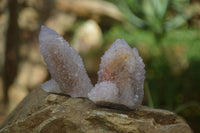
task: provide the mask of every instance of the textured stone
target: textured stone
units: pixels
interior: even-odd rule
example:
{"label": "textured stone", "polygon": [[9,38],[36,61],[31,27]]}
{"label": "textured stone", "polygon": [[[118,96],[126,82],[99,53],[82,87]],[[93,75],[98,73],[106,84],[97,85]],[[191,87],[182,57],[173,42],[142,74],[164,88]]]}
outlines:
{"label": "textured stone", "polygon": [[171,112],[164,110],[156,109],[148,108],[150,107],[141,106],[136,110],[117,110],[105,108],[98,107],[86,98],[73,98],[68,96],[52,94],[45,93],[42,89],[38,88],[29,94],[18,106],[9,116],[0,129],[0,133],[36,133],[56,133],[54,132],[63,133],[127,133],[192,133],[192,131],[186,122],[182,118]]}

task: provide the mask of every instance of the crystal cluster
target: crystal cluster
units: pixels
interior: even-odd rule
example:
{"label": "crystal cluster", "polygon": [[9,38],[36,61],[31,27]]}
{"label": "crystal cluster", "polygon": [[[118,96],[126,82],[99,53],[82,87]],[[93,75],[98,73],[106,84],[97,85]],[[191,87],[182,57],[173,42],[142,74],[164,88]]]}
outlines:
{"label": "crystal cluster", "polygon": [[90,91],[92,87],[93,87],[84,67],[83,62],[81,58],[75,50],[70,46],[68,42],[67,42],[54,31],[42,25],[41,30],[39,36],[40,50],[41,54],[42,54],[47,65],[47,67],[53,79],[43,84],[42,87],[45,91],[50,92],[60,93],[61,92],[65,94],[67,94],[73,97],[87,97],[88,92]]}
{"label": "crystal cluster", "polygon": [[142,58],[140,57],[136,48],[131,48],[123,39],[119,39],[115,41],[102,57],[101,60],[100,69],[98,73],[98,83],[93,87],[84,67],[81,57],[78,54],[67,42],[54,31],[42,25],[39,37],[41,54],[42,54],[47,65],[49,71],[52,77],[50,81],[45,82],[42,86],[43,89],[48,92],[61,93],[67,94],[73,97],[87,97],[98,105],[102,105],[123,106],[133,109],[140,105],[142,102],[144,93],[143,88],[145,76],[144,64]]}
{"label": "crystal cluster", "polygon": [[137,49],[135,48],[132,49],[123,39],[117,39],[105,53],[101,59],[100,69],[98,73],[98,82],[93,89],[89,92],[88,97],[97,104],[101,104],[107,102],[115,104],[119,104],[124,105],[132,109],[135,108],[142,103],[144,93],[143,91],[143,87],[145,76],[144,77],[145,72],[144,68],[145,66],[142,59],[139,55]]}

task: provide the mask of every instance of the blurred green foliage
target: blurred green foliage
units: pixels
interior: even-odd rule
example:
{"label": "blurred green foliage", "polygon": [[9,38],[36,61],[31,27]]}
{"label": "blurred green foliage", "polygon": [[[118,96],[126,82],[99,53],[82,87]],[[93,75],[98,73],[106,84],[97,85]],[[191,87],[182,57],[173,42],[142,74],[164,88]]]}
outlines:
{"label": "blurred green foliage", "polygon": [[117,38],[123,38],[133,47],[138,47],[140,54],[143,58],[146,65],[145,69],[146,69],[145,98],[145,103],[152,107],[168,109],[183,115],[186,118],[191,118],[194,116],[200,118],[200,96],[199,98],[200,90],[200,53],[199,55],[200,47],[200,30],[187,23],[190,17],[185,14],[186,8],[189,4],[189,0],[126,0],[122,1],[114,0],[108,0],[113,2],[119,7],[126,17],[126,22],[121,25],[115,25],[103,35],[107,45],[112,43],[108,41],[113,41]]}
{"label": "blurred green foliage", "polygon": [[185,15],[184,9],[189,5],[189,0],[122,0],[124,1],[118,0],[112,0],[112,2],[115,2],[124,14],[127,20],[133,25],[144,30],[148,30],[152,32],[156,40],[156,43],[159,43],[159,39],[160,40],[164,37],[165,33],[169,31],[170,30],[175,29],[180,27],[186,23],[189,16]]}

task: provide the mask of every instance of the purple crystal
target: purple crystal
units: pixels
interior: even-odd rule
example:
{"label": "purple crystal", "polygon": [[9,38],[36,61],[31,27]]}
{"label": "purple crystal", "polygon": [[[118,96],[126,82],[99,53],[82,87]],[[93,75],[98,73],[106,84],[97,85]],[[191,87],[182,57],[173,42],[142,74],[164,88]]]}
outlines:
{"label": "purple crystal", "polygon": [[55,31],[48,28],[42,25],[41,30],[39,36],[40,47],[40,51],[43,56],[45,61],[47,65],[47,67],[53,79],[53,80],[48,81],[42,85],[42,87],[45,91],[50,92],[54,92],[56,93],[61,92],[65,94],[67,94],[73,97],[87,97],[88,92],[90,91],[92,87],[93,87],[84,67],[83,62],[81,58],[75,50],[70,46],[68,42],[58,35]]}
{"label": "purple crystal", "polygon": [[137,49],[135,48],[132,49],[123,39],[117,39],[105,53],[102,57],[101,60],[100,69],[98,73],[98,82],[93,89],[89,92],[88,97],[94,102],[98,104],[103,102],[104,103],[108,102],[109,103],[125,105],[127,107],[133,109],[140,105],[142,102],[144,93],[143,88],[145,76],[145,72],[144,68],[145,66],[142,59],[139,55]]}

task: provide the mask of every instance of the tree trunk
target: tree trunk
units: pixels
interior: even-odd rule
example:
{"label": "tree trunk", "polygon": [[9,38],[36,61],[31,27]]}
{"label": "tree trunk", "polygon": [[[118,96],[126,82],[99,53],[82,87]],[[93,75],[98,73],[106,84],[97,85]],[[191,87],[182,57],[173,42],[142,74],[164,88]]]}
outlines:
{"label": "tree trunk", "polygon": [[18,62],[18,49],[19,39],[17,19],[18,17],[18,9],[17,1],[15,0],[9,0],[8,2],[9,18],[8,31],[7,29],[6,39],[5,56],[5,62],[3,70],[3,81],[4,103],[7,103],[8,101],[8,90],[10,86],[14,81],[17,74]]}

